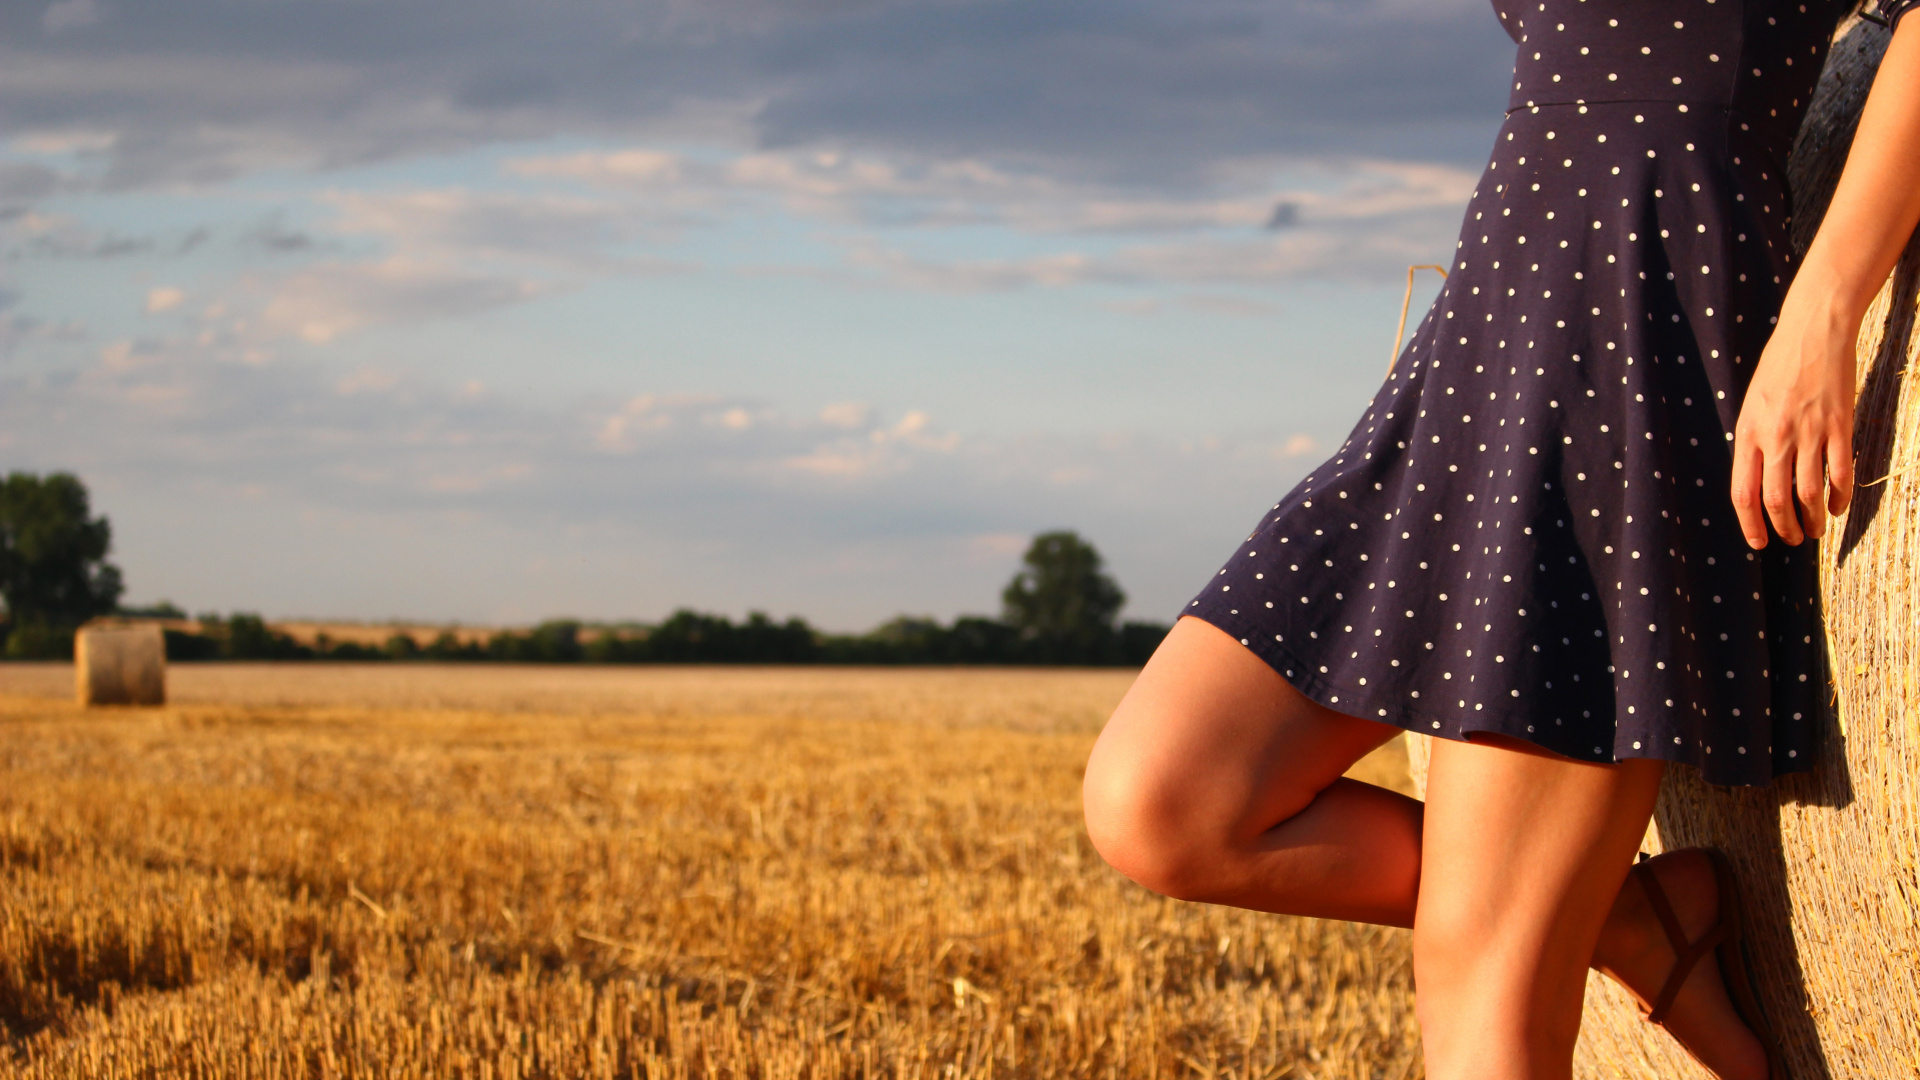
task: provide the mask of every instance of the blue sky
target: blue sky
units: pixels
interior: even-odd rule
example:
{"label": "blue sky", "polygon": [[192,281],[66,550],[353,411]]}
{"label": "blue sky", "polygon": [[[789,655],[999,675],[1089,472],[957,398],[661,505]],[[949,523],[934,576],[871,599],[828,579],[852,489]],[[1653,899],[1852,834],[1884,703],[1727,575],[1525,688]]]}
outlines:
{"label": "blue sky", "polygon": [[832,629],[864,629],[896,613],[990,613],[1030,534],[1069,526],[1095,542],[1130,595],[1129,617],[1168,619],[1267,507],[1343,438],[1383,374],[1407,264],[1444,261],[1503,104],[1512,46],[1482,0],[999,2],[995,0],[459,0],[181,0],[163,6],[106,0],[0,0],[0,468],[78,471],[111,521],[132,599],[292,616],[522,622],[546,616],[656,619],[676,606],[802,615]]}

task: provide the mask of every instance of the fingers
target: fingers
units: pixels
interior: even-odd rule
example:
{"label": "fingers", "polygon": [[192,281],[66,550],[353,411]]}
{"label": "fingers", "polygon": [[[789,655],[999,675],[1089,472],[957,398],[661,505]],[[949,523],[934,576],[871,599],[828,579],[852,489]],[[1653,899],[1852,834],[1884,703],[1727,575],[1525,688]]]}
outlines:
{"label": "fingers", "polygon": [[1794,481],[1795,456],[1789,452],[1767,457],[1764,464],[1761,500],[1767,517],[1782,540],[1791,546],[1797,546],[1805,538],[1793,504],[1796,496]]}
{"label": "fingers", "polygon": [[1855,476],[1851,444],[1851,432],[1843,430],[1830,436],[1827,442],[1826,459],[1826,472],[1829,489],[1829,512],[1836,516],[1845,513],[1850,505],[1855,483]]}
{"label": "fingers", "polygon": [[1762,514],[1761,495],[1763,476],[1763,460],[1758,450],[1746,434],[1737,431],[1730,495],[1741,530],[1750,546],[1757,550],[1765,547],[1768,539],[1767,528]]}
{"label": "fingers", "polygon": [[1817,540],[1825,534],[1827,502],[1826,489],[1828,479],[1825,458],[1826,445],[1822,442],[1809,442],[1799,455],[1792,480],[1798,504],[1799,518],[1806,538]]}

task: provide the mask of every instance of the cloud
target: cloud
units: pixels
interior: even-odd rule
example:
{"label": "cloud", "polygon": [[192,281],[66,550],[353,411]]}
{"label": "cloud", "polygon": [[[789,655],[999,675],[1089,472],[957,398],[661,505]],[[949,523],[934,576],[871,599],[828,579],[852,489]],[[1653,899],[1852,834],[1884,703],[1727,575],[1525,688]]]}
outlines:
{"label": "cloud", "polygon": [[43,457],[137,484],[182,479],[224,490],[252,482],[319,506],[358,513],[432,506],[502,519],[616,523],[691,540],[726,535],[737,527],[778,528],[840,542],[931,527],[959,538],[1005,532],[1009,514],[1050,520],[1066,511],[1050,478],[1072,469],[1087,496],[1114,506],[1165,496],[1167,476],[1188,467],[1258,472],[1273,460],[1271,443],[1255,440],[1182,443],[1146,438],[1024,437],[964,438],[921,410],[849,420],[793,414],[756,400],[718,395],[639,395],[620,402],[563,406],[524,403],[413,378],[392,367],[368,367],[342,375],[315,364],[244,365],[208,360],[190,336],[114,342],[95,363],[62,380],[0,373],[0,424]]}
{"label": "cloud", "polygon": [[464,317],[566,293],[606,278],[675,272],[684,267],[654,256],[625,254],[615,248],[643,230],[642,215],[608,202],[563,195],[471,191],[463,189],[419,189],[381,192],[335,191],[324,194],[321,205],[333,212],[317,238],[309,231],[290,232],[272,223],[254,228],[242,242],[289,256],[327,255],[321,260],[302,260],[289,269],[262,267],[246,276],[232,299],[256,309],[258,317],[246,331],[258,344],[289,337],[322,346],[365,327],[408,324]]}
{"label": "cloud", "polygon": [[[0,284],[28,299],[0,298],[0,354],[30,360],[0,368],[0,443],[22,467],[77,467],[128,506],[149,498],[148,530],[180,530],[174,565],[205,561],[204,602],[251,580],[250,605],[383,580],[358,607],[377,608],[446,567],[460,567],[431,610],[541,564],[625,567],[568,595],[543,578],[526,604],[625,605],[621,614],[657,614],[670,597],[711,604],[818,602],[808,613],[857,622],[960,581],[938,606],[992,596],[1023,536],[1066,522],[1095,535],[1149,608],[1180,594],[1179,568],[1208,562],[1337,432],[1282,427],[1180,441],[1124,432],[1016,435],[955,426],[907,332],[864,326],[848,353],[898,343],[900,379],[852,377],[878,361],[828,365],[804,402],[754,395],[778,360],[727,360],[710,384],[672,368],[566,361],[603,388],[562,402],[527,400],[495,366],[496,392],[409,375],[459,358],[445,322],[579,295],[584,349],[615,320],[598,282],[685,272],[691,312],[737,282],[856,306],[872,288],[964,293],[1086,288],[1109,307],[1268,319],[1274,281],[1381,279],[1444,252],[1503,102],[1512,47],[1481,0],[1205,0],[1035,4],[1013,0],[671,0],[530,5],[521,0],[421,0],[384,5],[238,0],[44,0],[0,8]],[[86,275],[120,276],[82,323],[58,307]],[[483,560],[491,538],[521,554],[509,573]],[[331,576],[284,574],[290,552]],[[299,523],[269,536],[267,506]],[[128,320],[127,296],[163,319]],[[442,323],[417,336],[362,331]],[[213,555],[206,537],[247,536]],[[593,561],[566,546],[596,536]]]}
{"label": "cloud", "polygon": [[[699,154],[630,148],[511,160],[507,169],[520,177],[578,180],[626,202],[634,216],[706,213],[722,220],[771,206],[782,213],[852,228],[825,238],[841,248],[845,267],[858,276],[930,290],[963,293],[1078,284],[1263,284],[1290,278],[1367,278],[1393,274],[1447,246],[1478,174],[1452,166],[1379,160],[1317,163],[1275,158],[1221,165],[1204,188],[1174,194],[1096,177],[1075,179],[1000,168],[979,160],[935,162],[817,151]],[[904,238],[916,231],[931,233],[960,228],[1009,230],[1054,248],[1007,258],[943,258]],[[1276,200],[1291,210],[1286,230],[1269,229]]]}
{"label": "cloud", "polygon": [[326,195],[325,202],[337,214],[329,227],[340,235],[377,237],[393,249],[421,259],[449,258],[470,264],[473,260],[510,259],[520,263],[539,260],[554,269],[596,272],[653,271],[662,268],[658,261],[623,259],[607,253],[616,245],[648,234],[650,209],[607,200],[548,193],[489,192],[460,189],[428,189],[391,192],[338,191]]}
{"label": "cloud", "polygon": [[28,207],[0,208],[0,249],[8,260],[110,260],[152,255],[173,258],[189,254],[211,239],[209,231],[201,227],[158,234],[130,235],[109,229],[94,228],[70,214],[41,212]]}
{"label": "cloud", "polygon": [[1390,0],[1205,0],[1038,6],[1006,0],[872,0],[786,4],[735,2],[530,7],[515,0],[424,0],[399,6],[197,0],[116,7],[108,20],[91,0],[63,0],[39,16],[44,26],[87,33],[0,34],[0,135],[36,138],[83,130],[109,138],[88,151],[97,181],[113,188],[212,182],[268,168],[324,169],[566,134],[598,140],[873,151],[904,160],[983,161],[1057,176],[1127,178],[1164,187],[1203,182],[1217,162],[1284,152],[1460,161],[1478,159],[1499,112],[1513,48],[1482,3]]}
{"label": "cloud", "polygon": [[917,409],[906,413],[890,428],[871,426],[860,435],[846,435],[822,441],[804,453],[784,459],[780,464],[782,468],[823,477],[863,479],[909,471],[923,454],[952,454],[961,444],[956,433],[936,433],[927,414]]}
{"label": "cloud", "polygon": [[515,280],[464,271],[454,266],[393,257],[370,263],[326,263],[292,274],[275,284],[261,315],[262,328],[271,335],[292,335],[312,344],[326,344],[351,331],[371,325],[406,323],[471,315],[535,298],[549,291],[543,283],[531,280]]}
{"label": "cloud", "polygon": [[871,407],[863,403],[833,403],[822,409],[819,415],[820,422],[831,428],[846,429],[862,428],[869,423],[873,412]]}
{"label": "cloud", "polygon": [[727,156],[628,148],[511,160],[507,168],[516,175],[572,179],[646,199],[649,205],[718,210],[766,197],[792,214],[868,225],[936,227],[994,225],[1036,234],[1129,234],[1273,228],[1275,200],[1286,210],[1286,226],[1359,220],[1441,209],[1457,213],[1477,174],[1455,167],[1377,160],[1319,164],[1273,155],[1218,164],[1204,184],[1174,192],[1098,178],[1069,178],[972,159],[930,160],[872,152],[805,151],[759,152]]}
{"label": "cloud", "polygon": [[1289,437],[1279,449],[1279,455],[1283,457],[1298,457],[1314,453],[1319,447],[1319,442],[1312,436],[1304,433],[1300,433]]}
{"label": "cloud", "polygon": [[49,321],[22,314],[16,310],[21,296],[0,284],[0,360],[11,360],[19,350],[31,343],[50,343],[71,344],[85,340],[87,335],[85,326],[76,320]]}
{"label": "cloud", "polygon": [[95,0],[59,0],[46,9],[41,18],[41,27],[50,35],[93,25],[101,21],[103,14]]}
{"label": "cloud", "polygon": [[0,161],[0,203],[27,203],[47,197],[67,186],[67,178],[57,171],[39,163]]}

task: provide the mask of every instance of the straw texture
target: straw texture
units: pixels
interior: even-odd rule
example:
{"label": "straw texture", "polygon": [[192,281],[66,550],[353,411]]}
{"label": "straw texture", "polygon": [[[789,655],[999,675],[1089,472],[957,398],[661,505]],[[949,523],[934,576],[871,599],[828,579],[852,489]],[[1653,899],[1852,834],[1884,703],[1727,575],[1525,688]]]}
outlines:
{"label": "straw texture", "polygon": [[[1913,332],[1920,295],[1920,238],[1915,239],[1863,322],[1858,353],[1855,443],[1857,486],[1848,514],[1832,523],[1821,549],[1821,583],[1833,696],[1818,768],[1759,790],[1714,789],[1685,767],[1670,770],[1644,850],[1716,845],[1730,856],[1745,890],[1754,976],[1796,1080],[1920,1075],[1920,667],[1920,380],[1907,378],[1917,351]],[[1804,248],[1824,212],[1888,36],[1884,28],[1856,20],[1842,29],[1791,164],[1797,205],[1802,211],[1795,238]],[[1574,1072],[1591,1080],[1711,1080],[1669,1036],[1642,1021],[1628,994],[1594,973]],[[1415,786],[1424,792],[1427,740],[1407,737]]]}
{"label": "straw texture", "polygon": [[82,706],[131,705],[156,706],[165,702],[165,654],[163,633],[157,625],[98,623],[83,627],[76,636],[75,665],[78,703]]}

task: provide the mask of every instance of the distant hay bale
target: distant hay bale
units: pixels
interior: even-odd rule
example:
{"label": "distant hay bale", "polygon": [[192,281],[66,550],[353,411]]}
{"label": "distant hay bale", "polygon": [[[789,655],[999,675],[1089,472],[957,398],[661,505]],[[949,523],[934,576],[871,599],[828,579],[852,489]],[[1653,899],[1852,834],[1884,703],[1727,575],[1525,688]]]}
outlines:
{"label": "distant hay bale", "polygon": [[[1913,330],[1920,299],[1920,242],[1916,237],[1864,321],[1858,349],[1855,494],[1848,514],[1832,523],[1821,545],[1821,588],[1834,699],[1815,772],[1783,778],[1768,789],[1724,789],[1703,784],[1691,768],[1670,769],[1644,850],[1713,845],[1729,853],[1744,883],[1760,994],[1796,1080],[1911,1076],[1920,1057],[1920,669],[1920,381],[1907,377],[1917,353]],[[1796,243],[1804,247],[1823,215],[1852,137],[1861,104],[1888,39],[1886,29],[1856,20],[1837,43],[1790,164],[1797,208]],[[1629,997],[1602,976],[1589,975],[1587,1015],[1577,1053],[1576,1075],[1593,1080],[1711,1080],[1668,1036],[1642,1021]],[[1428,743],[1408,736],[1415,786],[1424,792]]]}
{"label": "distant hay bale", "polygon": [[75,650],[78,702],[83,707],[114,705],[158,706],[165,702],[165,642],[161,627],[151,624],[95,623],[82,628],[76,636]]}

